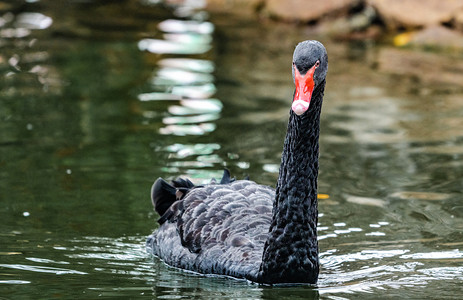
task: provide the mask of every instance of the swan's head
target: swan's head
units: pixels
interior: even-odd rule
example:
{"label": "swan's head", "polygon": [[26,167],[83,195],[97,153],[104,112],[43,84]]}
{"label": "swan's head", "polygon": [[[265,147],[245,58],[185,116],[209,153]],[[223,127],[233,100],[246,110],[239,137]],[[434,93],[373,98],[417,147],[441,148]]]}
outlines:
{"label": "swan's head", "polygon": [[311,99],[312,99],[313,92],[317,86],[323,82],[326,76],[328,68],[328,61],[326,49],[320,42],[312,40],[302,42],[297,45],[293,55],[292,72],[294,81],[296,88],[292,105],[292,109],[297,115],[301,115],[309,109]]}

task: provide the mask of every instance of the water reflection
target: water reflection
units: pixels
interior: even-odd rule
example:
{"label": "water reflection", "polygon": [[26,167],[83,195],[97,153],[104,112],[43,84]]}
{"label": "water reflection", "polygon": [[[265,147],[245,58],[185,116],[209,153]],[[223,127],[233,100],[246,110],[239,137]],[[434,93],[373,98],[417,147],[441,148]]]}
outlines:
{"label": "water reflection", "polygon": [[203,144],[197,143],[199,144],[176,144],[170,145],[165,149],[170,152],[171,152],[173,157],[178,159],[182,159],[190,156],[199,155],[208,155],[212,154],[216,150],[221,148],[219,144],[212,143],[210,144]]}
{"label": "water reflection", "polygon": [[158,26],[159,29],[165,32],[176,33],[183,33],[187,32],[191,33],[195,33],[203,35],[208,35],[212,34],[214,30],[214,26],[212,23],[208,22],[189,21],[170,19],[160,22]]}
{"label": "water reflection", "polygon": [[[343,299],[397,295],[404,298],[455,297],[461,291],[463,252],[461,188],[463,143],[461,94],[410,92],[410,83],[384,74],[364,63],[363,57],[373,57],[378,49],[366,49],[361,62],[349,60],[350,45],[324,41],[330,52],[331,64],[322,124],[319,191],[331,195],[320,199],[319,238],[322,268],[318,287],[264,287],[228,278],[201,276],[170,268],[145,253],[144,238],[156,225],[149,198],[149,187],[156,177],[188,176],[197,184],[221,177],[223,166],[231,167],[233,175],[241,178],[248,174],[254,180],[271,185],[275,184],[292,88],[287,64],[296,41],[307,38],[307,29],[281,24],[235,23],[222,29],[217,41],[212,42],[214,26],[197,6],[201,1],[168,2],[174,6],[175,14],[152,14],[159,1],[132,1],[83,1],[69,1],[65,11],[47,8],[50,2],[39,1],[40,5],[15,9],[0,16],[0,72],[2,76],[0,100],[0,187],[2,229],[0,233],[0,294],[6,298],[53,298],[64,294],[73,298],[119,297],[288,299],[326,298]],[[220,44],[221,49],[215,53],[214,44]],[[142,2],[143,9],[135,9]]]}
{"label": "water reflection", "polygon": [[210,122],[217,120],[220,116],[222,108],[222,104],[219,100],[209,98],[216,93],[216,88],[213,82],[214,78],[212,74],[214,70],[214,66],[212,62],[203,59],[181,58],[170,58],[168,59],[163,59],[158,62],[159,69],[155,72],[151,82],[152,89],[156,91],[139,94],[138,98],[142,101],[147,101],[178,100],[179,103],[168,107],[168,111],[171,116],[163,117],[163,122],[166,126],[160,129],[160,134],[187,135],[202,135],[208,132],[215,130],[215,124]]}
{"label": "water reflection", "polygon": [[164,127],[159,130],[160,133],[164,135],[174,135],[178,136],[197,135],[197,136],[212,132],[216,129],[216,125],[211,123],[202,123],[204,124],[192,125],[169,125]]}
{"label": "water reflection", "polygon": [[38,29],[45,29],[51,26],[53,22],[51,18],[40,13],[33,12],[29,12],[27,13],[21,13],[16,16],[14,24],[16,27],[20,28],[33,29],[31,30]]}
{"label": "water reflection", "polygon": [[156,75],[153,79],[152,84],[161,86],[165,85],[184,84],[184,85],[199,84],[209,83],[213,81],[213,75],[206,73],[193,72],[184,70],[177,68],[172,68],[164,67],[158,71]]}
{"label": "water reflection", "polygon": [[[53,22],[52,18],[44,14],[36,12],[22,12],[15,15],[11,12],[7,12],[0,17],[0,45],[3,51],[0,57],[0,72],[4,74],[5,79],[10,88],[2,91],[9,96],[28,94],[33,94],[38,89],[47,92],[59,93],[62,85],[61,77],[56,68],[50,67],[50,56],[48,52],[37,47],[38,39],[30,36],[35,32],[47,30],[52,26]],[[9,68],[5,69],[3,65],[6,62]]]}
{"label": "water reflection", "polygon": [[1,29],[0,32],[0,36],[3,38],[24,38],[30,35],[31,31],[25,28],[7,28],[5,29]]}
{"label": "water reflection", "polygon": [[211,61],[202,59],[180,58],[165,58],[167,59],[162,59],[158,61],[158,65],[165,68],[171,68],[188,70],[194,72],[202,72],[200,73],[193,73],[197,75],[204,73],[212,73],[215,69],[214,63]]}
{"label": "water reflection", "polygon": [[179,95],[176,95],[171,93],[163,92],[152,92],[150,93],[143,93],[138,95],[138,99],[141,101],[167,101],[176,100],[180,100],[183,98]]}
{"label": "water reflection", "polygon": [[207,43],[211,43],[210,39],[204,39],[197,35],[166,35],[166,40],[148,39],[141,40],[138,45],[140,50],[158,54],[201,54],[209,51],[212,47]]}
{"label": "water reflection", "polygon": [[[207,53],[212,47],[212,34],[214,30],[214,25],[206,21],[169,19],[161,22],[157,26],[163,33],[163,39],[143,39],[138,44],[139,49],[150,53],[167,55],[178,55],[170,58],[163,57],[157,61],[157,66],[149,83],[152,91],[145,91],[137,96],[143,102],[157,101],[173,101],[172,105],[168,105],[167,110],[163,115],[161,120],[164,126],[158,129],[161,135],[182,136],[201,136],[215,131],[217,127],[215,123],[220,117],[223,106],[220,100],[212,98],[216,93],[215,78],[213,74],[215,67],[212,61],[202,58],[195,58],[191,56]],[[164,172],[179,175],[181,169],[197,170],[193,177],[199,177],[205,181],[210,172],[201,173],[201,169],[212,168],[218,164],[222,164],[223,160],[215,153],[216,147],[208,147],[207,153],[194,153],[199,156],[194,160],[168,161],[163,168]],[[189,151],[201,151],[205,149],[199,144],[195,147],[185,144],[176,144],[164,148],[170,153],[174,149],[180,153],[176,157],[181,157]],[[148,118],[160,118],[159,114],[147,109],[143,115]],[[191,55],[187,57],[179,57],[182,55]]]}
{"label": "water reflection", "polygon": [[203,114],[210,114],[216,116],[222,109],[222,104],[219,100],[213,99],[209,99],[205,100],[191,100],[181,101],[181,106],[173,105],[168,107],[168,111],[173,115],[177,115],[182,116],[182,115]]}
{"label": "water reflection", "polygon": [[204,22],[177,20],[171,19],[159,23],[158,28],[164,32],[164,39],[143,39],[138,44],[140,50],[160,54],[202,54],[208,52],[211,48],[212,37],[211,35],[215,29],[211,22]]}

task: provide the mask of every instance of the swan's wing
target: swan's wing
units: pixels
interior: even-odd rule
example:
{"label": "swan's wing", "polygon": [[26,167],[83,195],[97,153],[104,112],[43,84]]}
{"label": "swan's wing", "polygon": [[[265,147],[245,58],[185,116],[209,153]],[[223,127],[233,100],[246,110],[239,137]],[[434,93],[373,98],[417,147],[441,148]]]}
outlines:
{"label": "swan's wing", "polygon": [[[162,178],[158,178],[153,185],[151,191],[151,195],[152,203],[156,212],[162,217],[157,221],[161,224],[173,216],[173,213],[178,210],[177,204],[173,208],[175,209],[170,209],[177,200],[182,200],[192,189],[204,187],[201,185],[195,186],[189,179],[178,178],[170,184]],[[228,169],[225,169],[220,184],[228,184],[234,182],[236,178],[231,178],[231,175]],[[216,180],[213,178],[210,184],[216,184]]]}
{"label": "swan's wing", "polygon": [[253,246],[254,243],[259,242],[261,238],[265,240],[267,232],[253,232],[260,225],[264,225],[267,231],[270,223],[272,202],[275,193],[271,188],[259,185],[251,181],[235,181],[229,184],[213,185],[206,186],[191,191],[177,206],[181,207],[181,212],[176,219],[179,234],[183,246],[188,248],[190,252],[198,253],[203,249],[220,245],[225,248],[230,247]]}
{"label": "swan's wing", "polygon": [[153,248],[153,252],[170,264],[179,267],[205,273],[223,274],[242,277],[257,273],[260,263],[264,244],[267,238],[271,220],[271,214],[274,196],[274,190],[269,187],[259,185],[251,181],[242,180],[224,184],[212,184],[190,190],[184,198],[173,203],[163,216],[164,222],[149,240]]}

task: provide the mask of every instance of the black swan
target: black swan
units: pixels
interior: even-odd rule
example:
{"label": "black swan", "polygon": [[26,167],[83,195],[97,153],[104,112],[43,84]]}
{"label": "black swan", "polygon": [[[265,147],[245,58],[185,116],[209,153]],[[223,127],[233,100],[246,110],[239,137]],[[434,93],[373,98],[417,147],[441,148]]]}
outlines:
{"label": "black swan", "polygon": [[151,191],[153,204],[160,217],[160,227],[147,239],[147,250],[165,261],[168,265],[200,273],[226,275],[265,284],[296,283],[317,283],[319,268],[317,229],[318,214],[317,191],[319,144],[319,124],[328,63],[325,47],[318,41],[305,41],[298,44],[294,51],[292,67],[295,88],[276,189],[258,184],[249,180],[236,180],[231,178],[227,169],[219,184],[213,179],[209,185],[195,186],[187,179],[175,179],[171,184],[160,178],[154,184]]}

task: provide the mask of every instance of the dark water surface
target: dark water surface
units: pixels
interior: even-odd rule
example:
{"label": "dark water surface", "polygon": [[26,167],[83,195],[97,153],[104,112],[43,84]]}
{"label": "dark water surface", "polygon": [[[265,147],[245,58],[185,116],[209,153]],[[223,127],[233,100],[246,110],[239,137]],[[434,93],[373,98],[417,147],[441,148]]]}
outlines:
{"label": "dark water surface", "polygon": [[[450,299],[463,297],[463,96],[461,88],[447,92],[431,86],[424,86],[415,80],[381,73],[375,69],[375,55],[380,47],[372,43],[338,43],[317,36],[306,28],[265,22],[261,24],[219,16],[209,16],[200,8],[186,5],[170,6],[154,1],[29,1],[27,5],[11,4],[0,12],[0,201],[0,299],[106,298],[213,299],[290,299],[429,298]],[[156,226],[149,196],[151,184],[158,177],[187,176],[198,184],[220,175],[225,166],[238,178],[248,175],[257,182],[275,185],[292,92],[290,67],[292,51],[296,42],[309,38],[320,38],[329,50],[330,66],[322,119],[320,170],[320,216],[319,233],[322,267],[317,287],[264,287],[228,278],[199,276],[170,268],[144,252],[144,239]]]}

